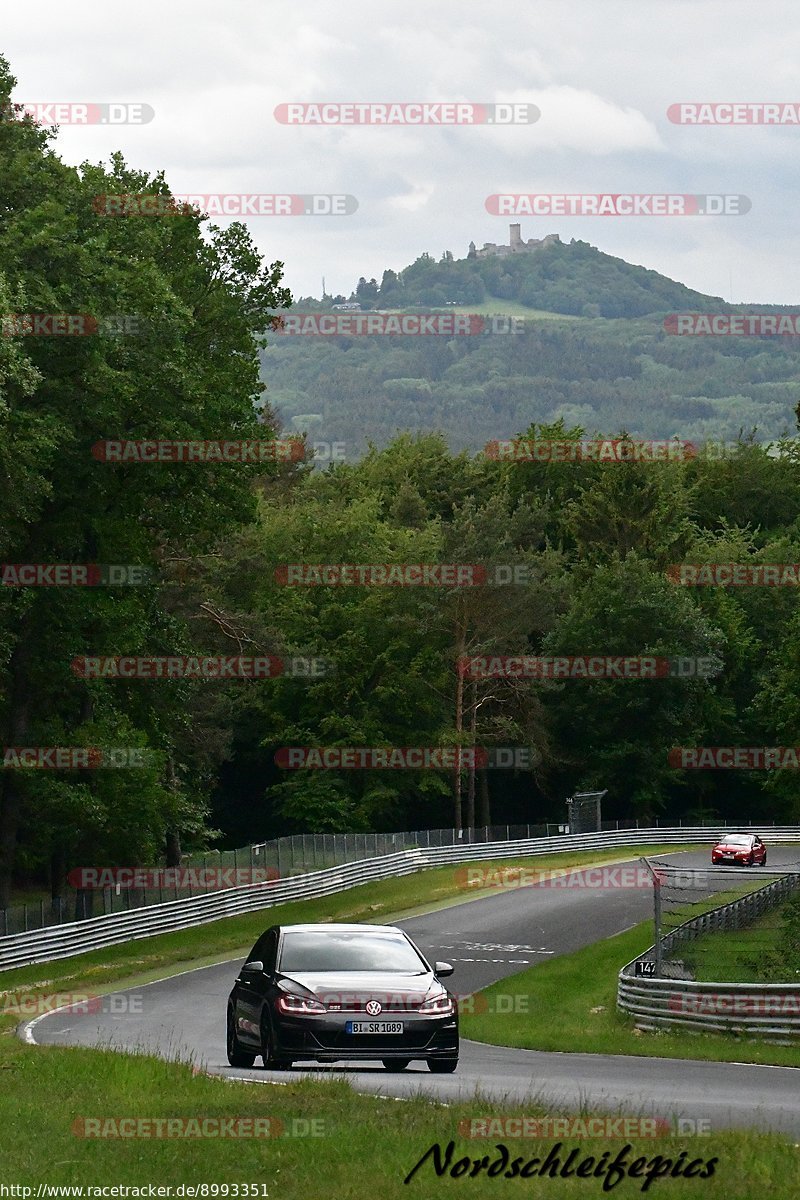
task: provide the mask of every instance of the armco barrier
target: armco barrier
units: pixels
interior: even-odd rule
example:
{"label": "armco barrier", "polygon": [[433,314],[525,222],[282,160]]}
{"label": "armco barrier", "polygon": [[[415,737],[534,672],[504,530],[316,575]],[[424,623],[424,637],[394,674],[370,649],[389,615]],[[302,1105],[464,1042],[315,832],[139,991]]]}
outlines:
{"label": "armco barrier", "polygon": [[[116,886],[110,869],[103,886],[80,885],[81,868],[69,872],[70,888],[66,893],[49,901],[25,902],[0,910],[0,939],[53,926],[204,895],[213,890],[223,890],[260,879],[284,879],[410,850],[542,838],[581,832],[616,832],[640,828],[639,819],[626,819],[602,822],[597,830],[579,829],[555,823],[503,825],[374,833],[308,833],[291,835],[228,850],[218,849],[183,855],[175,873],[156,863],[139,875],[139,886],[131,876],[125,886]],[[89,877],[96,876],[97,866],[88,869]],[[769,837],[770,831],[761,827],[760,832]]]}
{"label": "armco barrier", "polygon": [[[723,1031],[785,1038],[800,1036],[800,983],[763,984],[696,981],[683,979],[634,975],[636,962],[653,957],[654,945],[623,967],[619,973],[617,1003],[621,1010],[636,1018],[637,1027],[648,1029],[677,1026],[714,1032]],[[800,875],[788,873],[765,887],[689,920],[661,939],[662,953],[669,953],[677,945],[706,933],[739,927],[740,923],[754,920],[783,900],[800,886]]]}
{"label": "armco barrier", "polygon": [[661,939],[662,955],[670,954],[678,943],[689,941],[708,933],[737,929],[756,920],[787,898],[800,885],[800,875],[786,874],[761,888],[686,921]]}
{"label": "armco barrier", "polygon": [[[683,827],[639,829],[415,849],[271,882],[254,884],[175,901],[0,938],[0,970],[65,958],[127,941],[192,927],[292,900],[319,898],[369,882],[408,874],[431,867],[475,860],[501,860],[587,850],[610,850],[635,845],[686,845],[717,841],[727,830]],[[800,826],[770,829],[770,842],[800,842]]]}
{"label": "armco barrier", "polygon": [[[146,871],[139,886],[116,887],[110,876],[107,886],[82,889],[78,881],[82,871],[70,872],[70,891],[49,901],[22,902],[0,910],[0,938],[101,915],[108,915],[195,896],[261,879],[286,878],[413,849],[549,837],[567,833],[613,831],[645,827],[647,822],[626,818],[603,822],[597,830],[571,828],[563,823],[509,824],[458,829],[446,828],[405,831],[295,834],[230,849],[216,848],[182,856],[180,863],[171,864],[186,873],[181,877],[159,874],[158,863],[154,877]],[[199,882],[199,877],[210,880],[208,888]],[[240,872],[256,872],[249,878]],[[229,872],[232,880],[224,881]]]}

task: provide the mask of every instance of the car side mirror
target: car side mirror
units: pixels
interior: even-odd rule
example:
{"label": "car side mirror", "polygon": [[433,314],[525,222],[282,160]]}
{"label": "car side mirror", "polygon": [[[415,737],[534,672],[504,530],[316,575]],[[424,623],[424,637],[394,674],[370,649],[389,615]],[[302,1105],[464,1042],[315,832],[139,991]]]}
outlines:
{"label": "car side mirror", "polygon": [[437,962],[434,965],[434,974],[438,977],[446,977],[452,975],[454,972],[454,967],[450,964],[446,962]]}
{"label": "car side mirror", "polygon": [[264,973],[264,963],[258,959],[245,963],[243,970],[253,973]]}

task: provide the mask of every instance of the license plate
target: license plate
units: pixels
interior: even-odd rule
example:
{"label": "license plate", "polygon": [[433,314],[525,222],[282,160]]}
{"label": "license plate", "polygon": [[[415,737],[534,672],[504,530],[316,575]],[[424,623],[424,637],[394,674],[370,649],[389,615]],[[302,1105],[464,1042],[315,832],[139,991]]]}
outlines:
{"label": "license plate", "polygon": [[395,1035],[403,1033],[403,1022],[369,1022],[347,1021],[345,1028],[347,1033],[357,1035],[361,1034],[376,1035]]}

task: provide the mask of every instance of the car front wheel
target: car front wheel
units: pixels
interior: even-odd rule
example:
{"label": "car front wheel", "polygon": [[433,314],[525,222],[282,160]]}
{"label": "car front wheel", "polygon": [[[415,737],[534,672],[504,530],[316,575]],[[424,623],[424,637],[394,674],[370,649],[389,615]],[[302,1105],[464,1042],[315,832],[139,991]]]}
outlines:
{"label": "car front wheel", "polygon": [[226,1042],[227,1058],[230,1066],[238,1068],[251,1068],[255,1062],[256,1054],[242,1050],[236,1036],[234,1008],[229,1006],[227,1016]]}
{"label": "car front wheel", "polygon": [[261,1019],[261,1053],[264,1069],[275,1070],[287,1069],[291,1064],[285,1060],[275,1058],[274,1040],[270,1023],[265,1011]]}
{"label": "car front wheel", "polygon": [[458,1064],[458,1058],[441,1058],[439,1059],[428,1059],[427,1061],[429,1070],[433,1073],[454,1073]]}

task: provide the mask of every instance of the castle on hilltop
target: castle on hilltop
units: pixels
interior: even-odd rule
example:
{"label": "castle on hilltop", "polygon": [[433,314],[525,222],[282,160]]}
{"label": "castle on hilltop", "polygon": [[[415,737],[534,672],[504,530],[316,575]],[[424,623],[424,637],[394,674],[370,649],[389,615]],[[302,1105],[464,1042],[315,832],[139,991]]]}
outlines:
{"label": "castle on hilltop", "polygon": [[530,238],[525,242],[521,236],[521,225],[517,223],[509,225],[510,235],[510,245],[501,245],[493,243],[485,243],[480,250],[476,249],[474,241],[469,244],[468,258],[504,257],[519,253],[529,253],[547,245],[560,242],[559,234],[550,234],[541,239]]}

